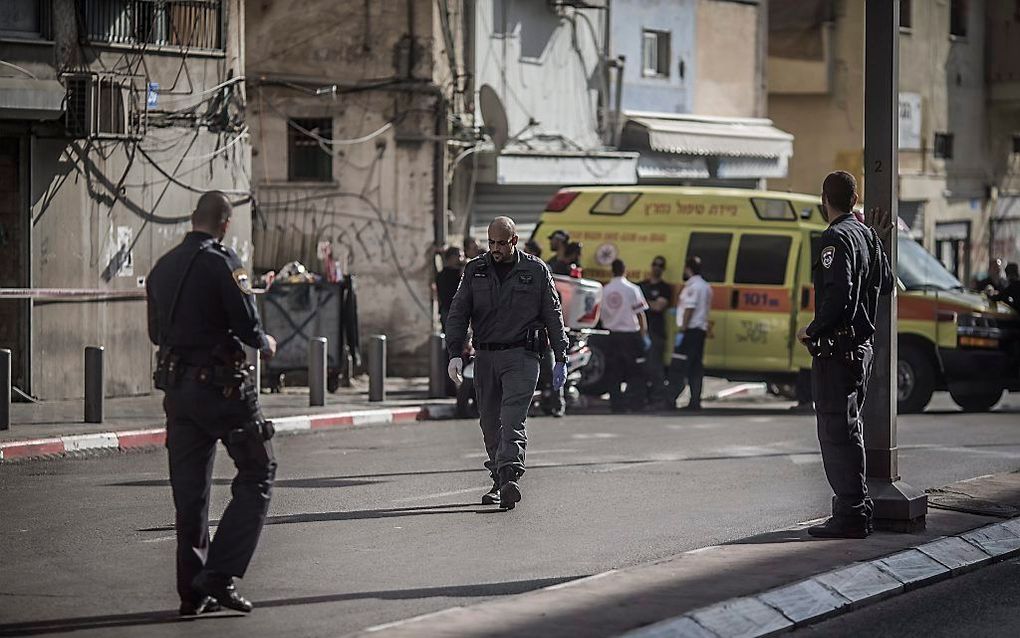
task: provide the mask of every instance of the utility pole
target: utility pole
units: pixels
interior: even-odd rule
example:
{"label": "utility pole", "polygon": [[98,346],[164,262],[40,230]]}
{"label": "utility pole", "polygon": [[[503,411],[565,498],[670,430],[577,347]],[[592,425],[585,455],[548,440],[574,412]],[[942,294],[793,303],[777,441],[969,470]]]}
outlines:
{"label": "utility pole", "polygon": [[[892,230],[882,240],[892,268],[896,272],[897,255],[898,185],[898,89],[899,63],[899,0],[867,0],[865,7],[865,113],[864,168],[865,212],[877,207],[891,212]],[[889,297],[880,297],[872,377],[864,410],[864,422],[868,488],[875,507],[873,515],[876,528],[898,531],[912,531],[924,528],[927,506],[926,495],[901,480],[898,469],[897,424],[897,349],[896,288]]]}

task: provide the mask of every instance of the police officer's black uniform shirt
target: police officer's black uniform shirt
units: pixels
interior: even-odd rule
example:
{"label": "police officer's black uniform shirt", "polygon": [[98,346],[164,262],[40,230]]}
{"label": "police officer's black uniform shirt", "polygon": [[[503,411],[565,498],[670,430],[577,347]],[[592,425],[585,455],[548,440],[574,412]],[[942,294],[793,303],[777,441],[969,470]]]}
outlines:
{"label": "police officer's black uniform shirt", "polygon": [[[192,231],[187,234],[181,244],[171,250],[158,260],[149,275],[146,283],[149,337],[153,344],[173,347],[186,363],[198,365],[212,364],[211,351],[216,345],[239,348],[241,343],[260,349],[267,348],[267,338],[261,326],[247,274],[240,259],[235,252],[204,232]],[[175,292],[195,251],[200,251],[191,265],[180,291],[172,324],[169,320],[170,308]]]}
{"label": "police officer's black uniform shirt", "polygon": [[853,327],[857,343],[862,343],[874,336],[879,295],[891,293],[893,282],[892,273],[879,239],[870,228],[860,222],[849,212],[834,220],[822,235],[821,248],[813,267],[813,282],[815,290],[815,317],[806,330],[809,337],[831,337],[838,328]]}

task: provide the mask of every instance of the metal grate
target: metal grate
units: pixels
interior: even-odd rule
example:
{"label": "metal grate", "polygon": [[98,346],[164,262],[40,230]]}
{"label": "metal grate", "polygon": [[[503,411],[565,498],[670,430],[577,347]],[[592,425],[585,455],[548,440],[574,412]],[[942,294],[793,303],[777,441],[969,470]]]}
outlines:
{"label": "metal grate", "polygon": [[91,134],[91,97],[92,77],[88,75],[66,75],[64,79],[67,92],[65,118],[65,126],[68,134],[73,138],[85,138]]}
{"label": "metal grate", "polygon": [[222,0],[82,0],[78,5],[87,40],[94,43],[100,42],[124,44],[147,44],[195,49],[223,50]]}

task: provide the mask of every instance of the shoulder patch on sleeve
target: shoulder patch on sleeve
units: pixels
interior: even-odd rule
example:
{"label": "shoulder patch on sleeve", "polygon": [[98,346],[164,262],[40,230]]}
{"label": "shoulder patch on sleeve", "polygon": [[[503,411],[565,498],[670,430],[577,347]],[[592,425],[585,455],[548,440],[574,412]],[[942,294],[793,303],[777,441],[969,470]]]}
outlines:
{"label": "shoulder patch on sleeve", "polygon": [[831,245],[825,247],[821,252],[820,256],[820,260],[823,267],[827,269],[830,268],[834,260],[835,253],[836,247]]}
{"label": "shoulder patch on sleeve", "polygon": [[232,272],[232,276],[239,289],[245,294],[249,295],[253,294],[249,278],[244,268],[237,268]]}

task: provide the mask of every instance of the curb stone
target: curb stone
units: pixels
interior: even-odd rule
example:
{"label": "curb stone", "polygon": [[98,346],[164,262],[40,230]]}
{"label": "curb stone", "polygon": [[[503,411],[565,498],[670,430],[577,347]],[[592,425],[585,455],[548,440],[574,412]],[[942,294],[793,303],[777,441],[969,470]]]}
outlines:
{"label": "curb stone", "polygon": [[623,634],[623,638],[729,638],[737,636],[752,638],[768,636],[808,625],[994,562],[1020,555],[1020,517],[1006,522],[992,524],[957,535],[945,537],[887,556],[842,567],[793,584],[781,586],[756,595],[721,602]]}
{"label": "curb stone", "polygon": [[[64,457],[82,458],[92,453],[111,451],[124,451],[164,446],[166,437],[165,426],[153,428],[61,436],[19,441],[0,442],[0,462],[41,460]],[[454,406],[426,404],[419,406],[347,411],[334,413],[280,417],[272,419],[277,433],[288,434],[349,426],[401,423],[452,418],[454,414]]]}

